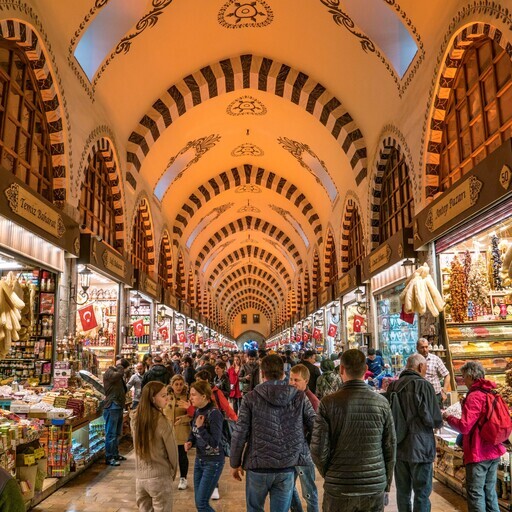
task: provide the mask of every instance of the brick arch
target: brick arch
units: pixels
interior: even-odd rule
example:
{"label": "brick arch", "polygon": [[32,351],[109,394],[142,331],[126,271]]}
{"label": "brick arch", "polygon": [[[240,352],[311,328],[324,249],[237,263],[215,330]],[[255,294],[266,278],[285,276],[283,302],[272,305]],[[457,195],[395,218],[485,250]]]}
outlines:
{"label": "brick arch", "polygon": [[300,276],[299,276],[297,280],[296,288],[297,306],[297,307],[299,311],[302,307],[304,303],[303,291],[302,284]]}
{"label": "brick arch", "polygon": [[122,184],[120,168],[117,155],[111,140],[105,137],[101,137],[93,142],[89,149],[85,166],[80,172],[82,184],[86,166],[89,166],[96,153],[101,153],[108,171],[108,178],[109,184],[113,198],[115,212],[115,249],[121,252],[124,252],[125,237],[124,222],[125,217],[123,196],[124,192]]}
{"label": "brick arch", "polygon": [[217,175],[201,185],[190,195],[177,214],[172,232],[181,238],[186,227],[194,215],[211,200],[215,197],[226,191],[247,185],[253,185],[271,190],[284,197],[295,205],[302,213],[318,238],[317,243],[322,244],[322,227],[320,218],[304,193],[294,184],[273,172],[265,169],[248,164],[232,168]]}
{"label": "brick arch", "polygon": [[69,177],[69,172],[66,165],[64,124],[65,114],[63,103],[56,85],[57,81],[49,66],[46,54],[47,50],[42,43],[41,38],[32,26],[22,21],[13,19],[2,19],[0,23],[0,37],[13,42],[24,52],[36,77],[38,87],[41,94],[50,135],[50,145],[52,158],[53,176],[53,191],[54,203],[61,207],[65,204],[67,197],[67,181]]}
{"label": "brick arch", "polygon": [[477,40],[484,37],[488,37],[506,50],[508,54],[512,56],[512,42],[497,27],[485,22],[474,22],[461,29],[454,38],[448,50],[445,54],[444,62],[439,73],[439,77],[436,81],[435,97],[430,113],[427,136],[427,142],[425,172],[425,193],[426,199],[433,199],[439,192],[439,177],[440,155],[442,136],[442,127],[446,114],[449,96],[453,86],[457,70],[461,63],[466,50]]}
{"label": "brick arch", "polygon": [[317,297],[320,288],[321,280],[321,273],[320,260],[317,249],[315,249],[313,257],[312,276],[312,287],[311,291],[312,293],[312,297]]}
{"label": "brick arch", "polygon": [[232,322],[235,317],[240,313],[245,310],[251,308],[256,310],[264,314],[270,324],[275,315],[271,309],[263,304],[262,302],[257,300],[254,298],[249,298],[247,299],[243,299],[239,302],[232,306],[235,309],[231,309],[227,314],[228,320]]}
{"label": "brick arch", "polygon": [[282,231],[271,223],[259,218],[250,216],[246,216],[229,223],[211,237],[201,250],[198,255],[195,262],[196,268],[199,268],[210,252],[220,244],[225,238],[238,232],[245,232],[249,230],[253,230],[267,235],[274,240],[280,243],[280,244],[296,262],[297,268],[303,264],[298,250],[290,238]]}
{"label": "brick arch", "polygon": [[230,272],[226,277],[216,288],[217,294],[221,293],[229,284],[240,278],[247,276],[251,276],[258,277],[264,280],[263,282],[268,283],[276,289],[282,294],[283,292],[283,288],[281,284],[273,275],[254,265],[248,265]]}
{"label": "brick arch", "polygon": [[[349,270],[348,263],[348,257],[351,221],[355,211],[357,211],[362,219],[363,218],[359,201],[356,194],[349,194],[346,200],[342,220],[341,247],[341,272],[346,272]],[[364,228],[363,230],[363,237],[364,235]]]}
{"label": "brick arch", "polygon": [[137,215],[141,215],[146,233],[148,249],[148,261],[149,273],[153,275],[155,268],[155,251],[153,231],[153,225],[149,202],[145,193],[141,193],[136,203],[136,207],[133,214],[130,230],[130,235]]}
{"label": "brick arch", "polygon": [[175,279],[176,287],[176,292],[180,298],[185,299],[186,297],[186,287],[185,268],[183,256],[180,250],[178,254],[176,269],[176,275]]}
{"label": "brick arch", "polygon": [[128,139],[127,163],[129,172],[139,172],[145,158],[153,145],[173,122],[192,108],[210,99],[229,92],[250,89],[265,91],[288,100],[302,108],[327,128],[348,158],[358,184],[366,177],[367,171],[366,165],[367,153],[366,146],[362,133],[342,103],[321,84],[312,79],[308,75],[285,64],[276,62],[269,58],[251,55],[242,55],[223,60],[194,72],[169,88],[148,110]]}
{"label": "brick arch", "polygon": [[331,282],[330,277],[332,266],[335,265],[337,270],[337,259],[336,246],[334,236],[330,228],[329,230],[325,244],[324,261],[324,274],[323,283],[325,287]]}
{"label": "brick arch", "polygon": [[167,286],[171,291],[173,288],[172,255],[170,237],[168,231],[164,230],[161,237],[160,243],[160,247],[159,256],[162,252],[162,248],[166,258],[167,280]]}
{"label": "brick arch", "polygon": [[[411,163],[408,157],[408,150],[402,146],[402,142],[398,141],[392,136],[388,136],[382,140],[378,148],[375,163],[371,180],[371,187],[369,196],[370,206],[370,245],[372,249],[378,247],[379,243],[380,210],[381,202],[381,192],[384,175],[388,159],[393,150],[397,150],[400,154],[405,156],[409,175],[409,179],[410,177]],[[410,179],[412,186],[412,180]]]}
{"label": "brick arch", "polygon": [[190,268],[188,273],[187,282],[186,299],[190,304],[194,309],[195,307],[195,280],[193,272],[191,268]]}
{"label": "brick arch", "polygon": [[274,298],[276,303],[280,303],[279,297],[280,293],[274,289],[264,281],[262,279],[255,277],[245,277],[240,280],[233,282],[227,286],[224,290],[220,292],[217,289],[216,298],[220,303],[224,300],[228,294],[235,292],[241,289],[255,287],[260,290],[266,292],[270,296]]}
{"label": "brick arch", "polygon": [[291,284],[291,277],[283,264],[277,257],[263,249],[261,249],[249,245],[236,250],[224,258],[215,268],[210,274],[208,281],[208,288],[211,289],[214,280],[231,265],[241,260],[245,260],[251,257],[259,259],[262,263],[265,263],[276,270],[285,280],[287,284]]}
{"label": "brick arch", "polygon": [[309,270],[306,268],[304,272],[304,302],[306,305],[311,299],[311,284]]}
{"label": "brick arch", "polygon": [[241,290],[232,295],[232,296],[221,305],[225,311],[229,311],[234,302],[238,299],[252,296],[253,297],[262,299],[267,306],[275,308],[279,305],[274,303],[273,299],[264,292],[260,290]]}

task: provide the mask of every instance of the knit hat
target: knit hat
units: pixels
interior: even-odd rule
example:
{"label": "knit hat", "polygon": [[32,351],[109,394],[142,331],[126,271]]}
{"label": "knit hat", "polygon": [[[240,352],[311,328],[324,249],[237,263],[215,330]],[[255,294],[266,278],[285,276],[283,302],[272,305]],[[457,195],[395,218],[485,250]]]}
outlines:
{"label": "knit hat", "polygon": [[334,371],[335,367],[333,360],[325,359],[323,360],[322,360],[320,365],[322,372],[325,372]]}

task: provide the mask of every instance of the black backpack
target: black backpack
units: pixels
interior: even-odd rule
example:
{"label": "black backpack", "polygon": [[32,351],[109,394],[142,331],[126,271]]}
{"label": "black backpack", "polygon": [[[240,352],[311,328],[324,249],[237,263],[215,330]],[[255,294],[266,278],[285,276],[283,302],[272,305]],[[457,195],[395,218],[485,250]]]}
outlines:
{"label": "black backpack", "polygon": [[396,439],[397,445],[401,443],[406,437],[408,433],[408,425],[399,400],[399,394],[414,380],[412,380],[406,384],[398,391],[392,391],[388,393],[388,398],[394,422],[395,429],[396,435]]}

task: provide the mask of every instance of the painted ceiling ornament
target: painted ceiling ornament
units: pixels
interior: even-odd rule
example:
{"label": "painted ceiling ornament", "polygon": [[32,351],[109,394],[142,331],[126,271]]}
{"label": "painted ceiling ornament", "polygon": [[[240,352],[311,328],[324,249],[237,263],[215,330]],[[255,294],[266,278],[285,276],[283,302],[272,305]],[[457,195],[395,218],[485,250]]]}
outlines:
{"label": "painted ceiling ornament", "polygon": [[245,205],[239,209],[238,208],[238,213],[260,213],[261,210],[254,206],[250,204],[249,200],[248,199],[247,205]]}
{"label": "painted ceiling ornament", "polygon": [[251,184],[247,184],[239,187],[234,191],[237,193],[261,193],[261,188],[255,185]]}
{"label": "painted ceiling ornament", "polygon": [[251,143],[244,143],[236,148],[231,152],[231,156],[239,157],[242,156],[257,156],[255,157],[263,156],[264,154],[263,150],[257,146]]}
{"label": "painted ceiling ornament", "polygon": [[271,245],[275,248],[281,245],[276,241],[272,239],[264,237],[264,241]]}
{"label": "painted ceiling ornament", "polygon": [[230,0],[223,5],[218,14],[218,21],[221,26],[232,29],[239,28],[262,28],[273,22],[273,12],[269,5],[263,0],[255,0],[248,2]]}
{"label": "painted ceiling ornament", "polygon": [[226,110],[228,114],[233,116],[254,115],[264,115],[267,113],[267,109],[263,103],[259,100],[249,95],[245,95],[236,99],[229,104]]}

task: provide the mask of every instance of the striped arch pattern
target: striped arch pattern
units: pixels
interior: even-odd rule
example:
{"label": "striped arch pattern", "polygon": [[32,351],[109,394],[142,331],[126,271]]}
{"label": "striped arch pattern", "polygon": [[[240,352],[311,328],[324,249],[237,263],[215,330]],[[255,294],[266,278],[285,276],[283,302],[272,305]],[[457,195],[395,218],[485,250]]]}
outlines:
{"label": "striped arch pattern", "polygon": [[487,23],[481,22],[476,22],[464,28],[455,38],[450,50],[444,61],[439,80],[431,117],[428,138],[425,175],[426,198],[433,198],[439,191],[439,172],[442,135],[442,127],[445,119],[449,96],[454,84],[455,76],[464,56],[465,50],[481,37],[487,37],[506,49],[508,54],[512,56],[512,44],[504,40],[502,32],[497,28]]}
{"label": "striped arch pattern", "polygon": [[293,289],[288,292],[287,308],[289,314],[292,315],[296,313],[298,309],[297,306],[296,296],[294,291]]}
{"label": "striped arch pattern", "polygon": [[[165,255],[166,259],[167,279],[167,287],[172,290],[173,286],[172,260],[172,256],[171,247],[168,234],[166,232],[161,240],[161,247],[163,247],[163,251]],[[159,253],[160,254],[161,250]]]}
{"label": "striped arch pattern", "polygon": [[230,297],[232,293],[244,288],[257,289],[264,291],[270,296],[274,298],[275,302],[278,303],[279,301],[279,294],[271,287],[262,280],[258,278],[249,277],[233,283],[224,290],[224,292],[218,294],[217,299],[218,297],[219,302],[224,302],[225,297]]}
{"label": "striped arch pattern", "polygon": [[195,308],[196,303],[195,296],[195,281],[192,269],[190,269],[188,274],[187,285],[187,293],[186,298],[193,308]]}
{"label": "striped arch pattern", "polygon": [[175,283],[176,281],[176,291],[180,298],[185,299],[186,297],[186,287],[185,270],[183,258],[181,251],[178,256],[178,259]]}
{"label": "striped arch pattern", "polygon": [[194,215],[213,198],[225,191],[245,185],[252,185],[261,186],[274,191],[293,203],[307,219],[318,239],[317,244],[322,244],[322,226],[318,215],[311,204],[307,200],[305,194],[298,189],[296,185],[270,171],[247,164],[232,168],[212,178],[197,189],[182,206],[180,211],[176,217],[172,232],[181,238],[186,227]]}
{"label": "striped arch pattern", "polygon": [[329,278],[332,264],[336,264],[336,259],[337,257],[334,236],[330,230],[327,237],[325,248],[324,269],[324,276],[323,283],[326,287],[329,283]]}
{"label": "striped arch pattern", "polygon": [[265,316],[269,322],[272,322],[272,313],[269,309],[264,307],[258,302],[254,299],[249,299],[237,304],[235,308],[229,312],[228,319],[232,322],[237,315],[245,310],[250,308],[255,309],[262,312]]}
{"label": "striped arch pattern", "polygon": [[318,295],[321,276],[320,275],[321,272],[319,256],[317,250],[315,250],[313,259],[312,280],[312,297],[316,297]]}
{"label": "striped arch pattern", "polygon": [[136,215],[141,215],[146,234],[148,248],[148,252],[147,256],[148,262],[149,272],[151,275],[154,271],[155,259],[155,253],[154,240],[152,230],[151,219],[150,215],[149,204],[146,198],[142,198],[136,211]]}
{"label": "striped arch pattern", "polygon": [[127,160],[130,172],[138,172],[151,147],[171,124],[190,109],[214,97],[237,90],[250,89],[265,91],[288,100],[298,105],[313,116],[327,128],[346,154],[355,175],[358,185],[367,175],[367,151],[363,137],[355,122],[339,100],[335,97],[322,85],[303,73],[271,59],[252,55],[242,55],[227,59],[205,67],[186,77],[168,89],[152,106],[129,137],[128,144]]}
{"label": "striped arch pattern", "polygon": [[87,160],[89,166],[97,152],[101,153],[108,171],[108,179],[113,198],[115,219],[115,249],[122,253],[124,248],[124,216],[120,182],[120,169],[117,168],[116,161],[114,157],[114,151],[109,140],[105,138],[101,138],[95,142],[89,153]]}
{"label": "striped arch pattern", "polygon": [[303,263],[298,250],[289,237],[281,230],[272,224],[261,219],[250,216],[246,216],[230,223],[214,234],[202,248],[196,259],[196,268],[199,268],[210,252],[217,247],[225,238],[238,232],[244,232],[249,230],[253,230],[267,235],[278,242],[296,262],[298,268]]}
{"label": "striped arch pattern", "polygon": [[265,293],[259,290],[250,290],[252,291],[245,290],[241,290],[231,297],[227,303],[223,305],[224,311],[229,312],[229,311],[239,299],[252,298],[257,301],[261,301],[261,305],[271,310],[275,306],[269,298]]}
{"label": "striped arch pattern", "polygon": [[297,307],[299,311],[302,308],[304,301],[302,285],[300,277],[299,277],[297,281],[297,294],[296,292],[297,299]]}
{"label": "striped arch pattern", "polygon": [[226,318],[230,316],[230,312],[234,309],[241,303],[248,300],[252,300],[260,305],[257,309],[266,311],[271,317],[273,314],[273,308],[264,297],[262,298],[257,296],[253,294],[245,294],[232,301],[232,303],[224,307],[225,314],[224,315]]}
{"label": "striped arch pattern", "polygon": [[263,249],[255,248],[251,246],[247,246],[235,251],[222,260],[212,272],[208,281],[208,287],[211,288],[213,282],[216,278],[224,269],[230,265],[246,258],[253,257],[257,258],[266,263],[275,270],[282,275],[288,285],[291,285],[291,279],[288,272],[281,261],[277,257]]}
{"label": "striped arch pattern", "polygon": [[63,125],[63,114],[54,79],[49,68],[39,37],[30,26],[18,20],[1,20],[0,25],[0,37],[16,43],[25,53],[30,63],[36,77],[39,90],[41,94],[49,130],[53,172],[53,190],[54,202],[62,207],[66,200],[66,174],[64,134]]}
{"label": "striped arch pattern", "polygon": [[249,265],[237,269],[229,274],[216,289],[217,295],[220,295],[223,290],[232,282],[244,276],[258,277],[262,279],[264,283],[269,283],[279,294],[283,294],[283,288],[276,278],[264,270],[253,265]]}
{"label": "striped arch pattern", "polygon": [[304,275],[304,303],[307,304],[311,299],[311,286],[309,274],[309,270],[306,268]]}
{"label": "striped arch pattern", "polygon": [[[353,213],[358,209],[358,207],[354,199],[348,199],[346,203],[344,215],[342,221],[341,248],[341,271],[346,272],[349,270],[348,265],[348,258],[349,244],[350,234],[349,230],[352,218]],[[379,179],[382,180],[382,177]]]}

